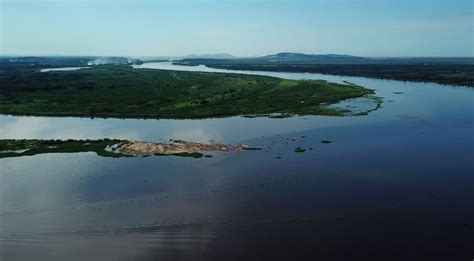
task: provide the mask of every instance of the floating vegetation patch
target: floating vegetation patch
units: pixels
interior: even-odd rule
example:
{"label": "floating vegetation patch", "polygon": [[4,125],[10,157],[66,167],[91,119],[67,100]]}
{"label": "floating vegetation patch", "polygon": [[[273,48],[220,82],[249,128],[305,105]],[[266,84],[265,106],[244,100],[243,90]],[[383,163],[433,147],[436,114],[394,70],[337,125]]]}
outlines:
{"label": "floating vegetation patch", "polygon": [[306,151],[307,150],[302,147],[298,147],[294,149],[294,152],[298,153],[302,153]]}

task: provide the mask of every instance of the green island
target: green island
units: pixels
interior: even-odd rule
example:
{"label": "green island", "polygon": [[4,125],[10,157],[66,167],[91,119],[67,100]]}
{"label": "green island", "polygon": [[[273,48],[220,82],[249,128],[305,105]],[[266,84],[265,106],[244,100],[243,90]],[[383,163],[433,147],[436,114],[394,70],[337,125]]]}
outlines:
{"label": "green island", "polygon": [[338,84],[321,80],[301,81],[262,76],[236,74],[170,71],[150,69],[134,69],[128,66],[96,66],[91,68],[72,71],[59,71],[43,72],[26,68],[12,70],[8,69],[0,70],[0,113],[16,115],[56,116],[135,118],[173,118],[177,119],[237,116],[265,116],[277,118],[295,115],[327,115],[340,116],[348,112],[341,109],[328,108],[328,104],[336,103],[342,100],[375,95],[373,90],[352,84]]}
{"label": "green island", "polygon": [[106,150],[106,148],[124,142],[123,140],[111,139],[89,140],[48,140],[26,139],[17,140],[11,139],[0,140],[0,158],[31,156],[39,154],[52,153],[69,153],[90,152],[94,152],[98,155],[104,157],[131,157],[128,155]]}

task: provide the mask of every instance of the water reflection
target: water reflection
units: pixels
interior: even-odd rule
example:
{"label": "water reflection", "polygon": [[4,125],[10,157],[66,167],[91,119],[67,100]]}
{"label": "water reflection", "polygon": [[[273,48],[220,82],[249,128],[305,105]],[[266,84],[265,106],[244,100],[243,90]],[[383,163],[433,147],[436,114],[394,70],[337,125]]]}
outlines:
{"label": "water reflection", "polygon": [[54,139],[66,139],[70,138],[81,139],[89,138],[94,139],[107,137],[114,138],[134,139],[152,141],[158,141],[172,139],[181,139],[206,143],[210,140],[227,143],[243,142],[249,139],[269,135],[290,133],[295,131],[330,126],[359,123],[356,118],[339,119],[335,117],[320,117],[308,116],[277,120],[265,118],[252,119],[241,117],[235,117],[219,119],[191,120],[147,120],[129,119],[125,120],[115,119],[64,118],[50,117],[30,117],[0,116],[0,123],[2,127],[0,131],[0,137],[16,139],[25,138]]}

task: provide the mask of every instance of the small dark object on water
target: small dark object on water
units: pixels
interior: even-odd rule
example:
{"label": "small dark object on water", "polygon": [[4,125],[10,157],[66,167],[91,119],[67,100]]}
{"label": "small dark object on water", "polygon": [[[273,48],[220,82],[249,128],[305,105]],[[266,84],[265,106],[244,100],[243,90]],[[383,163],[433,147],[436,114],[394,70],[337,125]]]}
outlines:
{"label": "small dark object on water", "polygon": [[212,158],[214,156],[210,155],[206,155],[203,157],[208,158]]}
{"label": "small dark object on water", "polygon": [[296,147],[298,148],[295,148],[294,152],[299,153],[305,152],[307,150],[301,147]]}
{"label": "small dark object on water", "polygon": [[309,148],[310,151],[314,149],[313,148]]}
{"label": "small dark object on water", "polygon": [[144,180],[145,183],[149,182],[147,181],[149,180]]}
{"label": "small dark object on water", "polygon": [[332,143],[332,141],[330,140],[322,140],[321,143],[328,144]]}
{"label": "small dark object on water", "polygon": [[262,150],[262,148],[250,147],[246,148],[241,148],[244,150],[248,150],[252,151],[257,150]]}
{"label": "small dark object on water", "polygon": [[281,159],[282,157],[281,156],[277,156],[276,159]]}
{"label": "small dark object on water", "polygon": [[397,92],[392,92],[395,94],[403,94],[403,92],[395,91]]}

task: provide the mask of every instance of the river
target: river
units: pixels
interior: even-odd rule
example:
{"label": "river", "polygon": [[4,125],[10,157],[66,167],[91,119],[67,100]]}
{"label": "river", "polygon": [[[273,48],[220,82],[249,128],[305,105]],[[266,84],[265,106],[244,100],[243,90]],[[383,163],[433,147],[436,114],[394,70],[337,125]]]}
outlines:
{"label": "river", "polygon": [[[374,259],[393,260],[459,260],[473,258],[474,229],[474,89],[430,83],[418,83],[304,73],[229,71],[202,66],[194,67],[177,66],[170,63],[145,63],[134,68],[204,71],[257,74],[292,79],[323,79],[335,82],[347,81],[374,89],[384,100],[382,107],[366,116],[329,117],[325,116],[304,116],[281,119],[235,117],[199,120],[172,120],[106,119],[0,116],[0,139],[15,138],[65,139],[70,138],[117,138],[152,141],[179,139],[201,142],[243,143],[264,148],[260,151],[214,154],[213,158],[196,159],[173,157],[122,158],[103,158],[91,153],[61,154],[46,154],[27,157],[0,159],[0,260],[150,260],[169,259],[190,260],[203,259],[318,258],[322,260]],[[306,147],[305,153],[294,153],[296,147]],[[323,144],[321,140],[331,140],[331,144]],[[339,106],[355,106],[349,102]]]}

